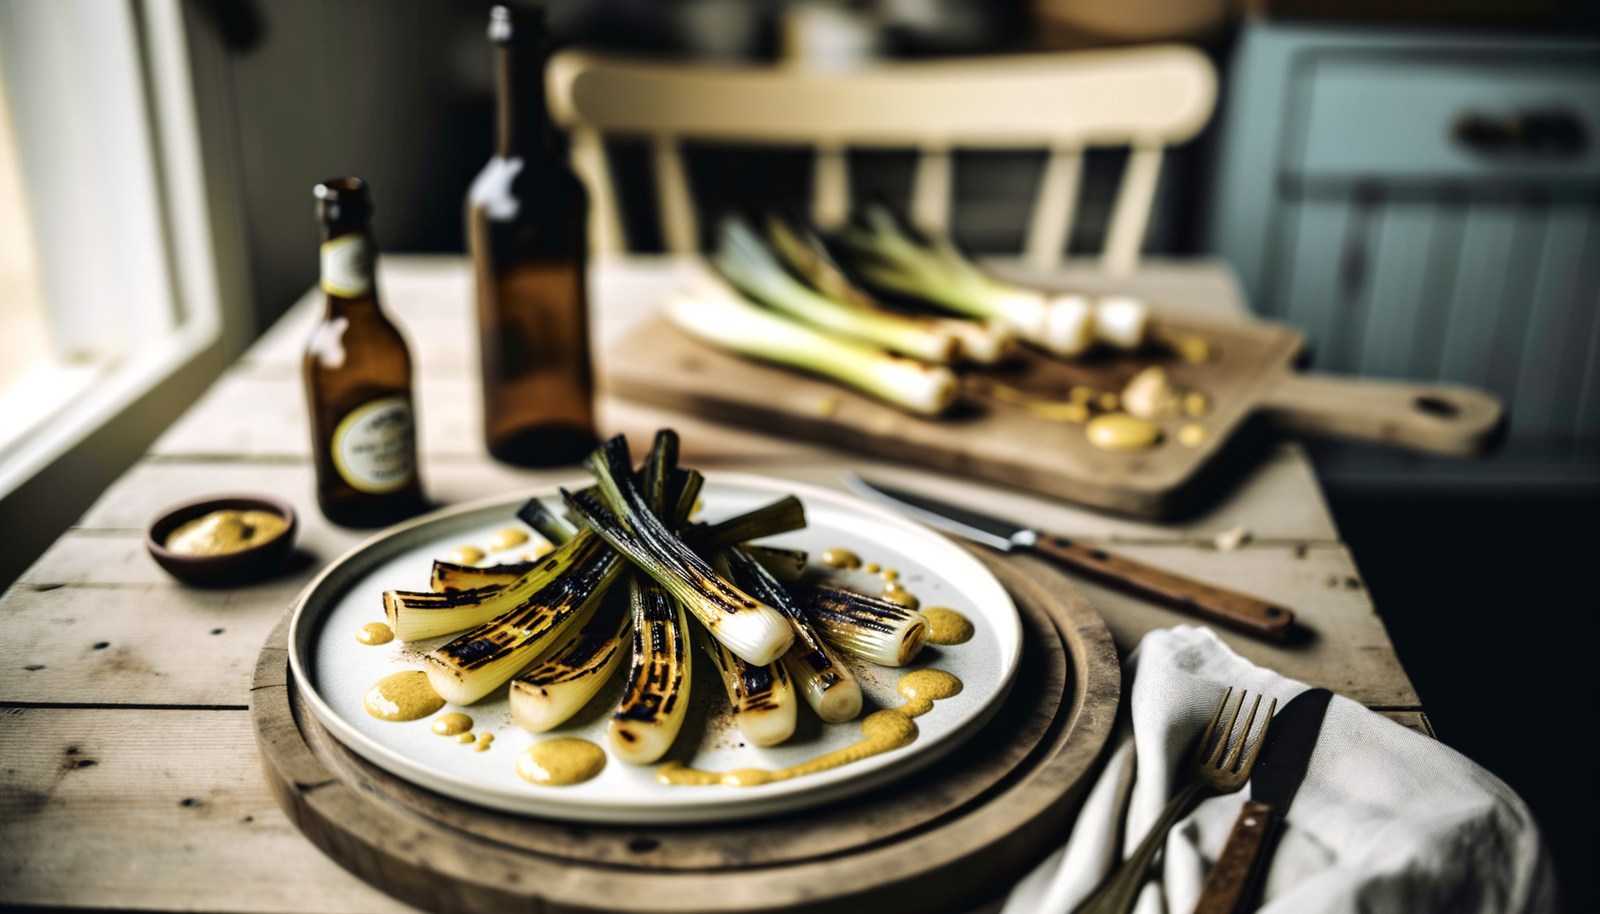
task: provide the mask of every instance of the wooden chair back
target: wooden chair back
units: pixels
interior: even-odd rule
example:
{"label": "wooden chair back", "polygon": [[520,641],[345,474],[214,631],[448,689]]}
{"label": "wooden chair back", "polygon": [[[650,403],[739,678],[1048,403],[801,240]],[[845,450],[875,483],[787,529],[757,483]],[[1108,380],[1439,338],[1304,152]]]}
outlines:
{"label": "wooden chair back", "polygon": [[1203,55],[1188,47],[1172,45],[1131,49],[876,65],[846,72],[815,72],[795,67],[707,67],[624,60],[569,50],[551,58],[548,97],[555,121],[570,132],[574,167],[589,185],[594,201],[593,240],[596,251],[624,250],[619,212],[604,153],[603,136],[610,134],[650,137],[663,234],[670,252],[697,250],[696,216],[679,147],[681,139],[807,145],[816,147],[812,216],[823,227],[838,225],[852,205],[846,157],[848,147],[913,148],[919,151],[909,215],[919,227],[947,231],[952,187],[952,148],[1048,148],[1049,157],[1034,204],[1024,254],[1028,263],[1047,267],[1060,261],[1071,227],[1086,146],[1131,145],[1102,253],[1102,265],[1111,272],[1130,272],[1137,263],[1154,197],[1164,148],[1197,134],[1212,113],[1216,90],[1214,69]]}

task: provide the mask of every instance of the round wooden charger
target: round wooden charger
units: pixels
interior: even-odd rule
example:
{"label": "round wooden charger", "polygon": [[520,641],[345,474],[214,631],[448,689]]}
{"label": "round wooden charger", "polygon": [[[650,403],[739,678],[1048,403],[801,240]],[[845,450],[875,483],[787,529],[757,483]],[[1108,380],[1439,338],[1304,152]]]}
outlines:
{"label": "round wooden charger", "polygon": [[499,813],[434,794],[378,769],[346,750],[316,722],[287,672],[287,616],[268,639],[257,665],[250,707],[267,780],[282,807],[307,837],[342,865],[381,890],[418,907],[441,912],[524,910],[632,912],[806,910],[893,912],[950,908],[1005,883],[1057,844],[1082,798],[1090,773],[1114,723],[1120,695],[1120,667],[1105,622],[1060,575],[1033,559],[980,555],[1014,596],[1024,624],[1025,649],[1013,691],[995,717],[963,746],[944,759],[885,790],[779,818],[698,826],[636,828],[560,822]]}

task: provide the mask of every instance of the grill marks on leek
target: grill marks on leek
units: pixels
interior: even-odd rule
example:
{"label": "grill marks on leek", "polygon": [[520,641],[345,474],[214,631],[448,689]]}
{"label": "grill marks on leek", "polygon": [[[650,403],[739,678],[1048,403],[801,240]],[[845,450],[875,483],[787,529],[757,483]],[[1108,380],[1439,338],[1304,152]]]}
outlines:
{"label": "grill marks on leek", "polygon": [[691,651],[687,642],[688,624],[683,608],[658,583],[638,570],[629,575],[629,591],[632,628],[632,660],[625,692],[608,726],[608,744],[625,763],[649,764],[664,755],[678,735],[687,709],[692,671]]}
{"label": "grill marks on leek", "polygon": [[[506,563],[483,567],[469,566],[437,560],[433,564],[431,583],[432,590],[437,593],[457,593],[488,588],[498,589],[510,584],[536,568],[539,562],[533,561]],[[479,598],[488,596],[490,591],[485,589]]]}
{"label": "grill marks on leek", "polygon": [[790,495],[772,503],[720,522],[695,529],[689,537],[694,546],[706,549],[717,549],[743,542],[804,528],[806,521],[803,504],[796,496]]}
{"label": "grill marks on leek", "polygon": [[820,293],[865,312],[884,314],[916,322],[932,331],[948,333],[956,339],[958,356],[984,365],[996,363],[1015,351],[1016,346],[1014,334],[996,319],[985,322],[940,317],[910,315],[892,310],[852,283],[816,234],[807,229],[794,226],[787,220],[774,215],[767,218],[767,236],[785,264]]}
{"label": "grill marks on leek", "polygon": [[937,416],[954,402],[958,388],[956,377],[947,367],[895,356],[871,345],[834,336],[795,322],[746,301],[723,284],[707,282],[693,292],[677,296],[666,304],[665,313],[669,320],[682,331],[712,345],[741,355],[825,376],[909,412]]}
{"label": "grill marks on leek", "polygon": [[702,647],[718,671],[733,710],[734,721],[748,740],[755,745],[764,747],[776,745],[788,739],[793,733],[796,725],[797,703],[791,681],[783,663],[777,662],[767,665],[748,665],[700,627],[698,631]]}
{"label": "grill marks on leek", "polygon": [[958,340],[949,329],[939,326],[937,322],[913,319],[877,308],[864,308],[817,292],[788,273],[773,252],[744,220],[729,216],[721,223],[719,248],[712,260],[717,269],[742,292],[796,319],[828,331],[927,362],[946,363],[954,359]]}
{"label": "grill marks on leek", "polygon": [[627,653],[632,620],[628,588],[618,584],[611,587],[592,616],[575,633],[571,628],[562,641],[534,666],[517,675],[510,684],[510,705],[514,723],[532,732],[543,732],[562,724],[588,702],[610,678]]}
{"label": "grill marks on leek", "polygon": [[622,558],[601,538],[585,530],[554,555],[567,559],[564,567],[516,607],[425,655],[430,682],[439,695],[456,704],[470,704],[504,683],[552,644],[567,626],[595,607],[623,568]]}
{"label": "grill marks on leek", "polygon": [[389,591],[383,597],[387,620],[398,640],[408,642],[444,635],[485,624],[524,605],[546,586],[570,569],[579,553],[570,544],[534,563],[529,571],[503,586],[485,585],[453,593]]}
{"label": "grill marks on leek", "polygon": [[748,549],[735,548],[722,551],[716,555],[716,568],[742,588],[784,611],[796,635],[794,643],[782,659],[782,663],[808,703],[824,722],[840,722],[856,718],[862,707],[862,692],[853,675],[818,634],[789,593]]}
{"label": "grill marks on leek", "polygon": [[794,637],[783,615],[721,579],[654,515],[631,477],[627,442],[621,435],[604,443],[585,463],[596,476],[609,507],[583,493],[562,492],[568,504],[595,532],[661,585],[708,629],[712,635],[745,661],[764,666],[784,654]]}
{"label": "grill marks on leek", "polygon": [[801,605],[807,617],[830,643],[849,654],[880,665],[898,667],[910,663],[926,644],[929,625],[925,616],[891,601],[858,593],[844,586],[828,582],[818,582],[807,591]]}

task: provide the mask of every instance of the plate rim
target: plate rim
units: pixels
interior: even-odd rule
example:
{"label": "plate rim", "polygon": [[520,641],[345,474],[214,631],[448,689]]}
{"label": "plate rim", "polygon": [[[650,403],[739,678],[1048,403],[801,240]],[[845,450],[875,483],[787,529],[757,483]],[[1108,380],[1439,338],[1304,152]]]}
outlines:
{"label": "plate rim", "polygon": [[[996,575],[978,559],[936,529],[848,492],[763,474],[712,470],[704,472],[707,483],[740,485],[834,503],[922,537],[932,537],[945,543],[987,581],[1002,601],[1005,612],[996,614],[1010,631],[1000,635],[1002,678],[985,703],[969,719],[944,733],[918,753],[853,777],[786,794],[741,796],[696,805],[673,802],[603,806],[532,795],[508,805],[505,793],[462,775],[426,766],[362,733],[335,711],[314,687],[308,657],[316,627],[335,606],[329,599],[313,619],[308,611],[313,596],[332,578],[386,545],[418,529],[490,509],[511,506],[528,498],[545,496],[584,477],[548,483],[442,508],[379,531],[333,560],[295,596],[287,639],[289,670],[317,720],[347,749],[412,784],[503,813],[594,823],[654,825],[710,823],[790,813],[843,799],[922,769],[948,754],[984,725],[1003,704],[1014,682],[1022,651],[1021,623],[1014,600]],[[352,572],[353,581],[410,546],[400,546]]]}

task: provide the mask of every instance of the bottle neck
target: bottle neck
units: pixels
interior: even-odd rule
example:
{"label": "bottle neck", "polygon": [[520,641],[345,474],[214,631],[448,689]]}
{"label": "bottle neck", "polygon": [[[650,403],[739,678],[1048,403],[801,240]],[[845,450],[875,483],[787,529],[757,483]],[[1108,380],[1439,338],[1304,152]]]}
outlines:
{"label": "bottle neck", "polygon": [[500,45],[495,48],[497,76],[497,155],[503,158],[544,154],[552,156],[557,154],[556,133],[549,116],[544,84],[544,74],[549,55],[548,46],[526,47]]}
{"label": "bottle neck", "polygon": [[375,303],[375,250],[369,225],[335,225],[323,224],[323,240],[320,250],[320,274],[319,283],[327,297],[327,312],[330,317],[340,314],[350,305],[361,303]]}

